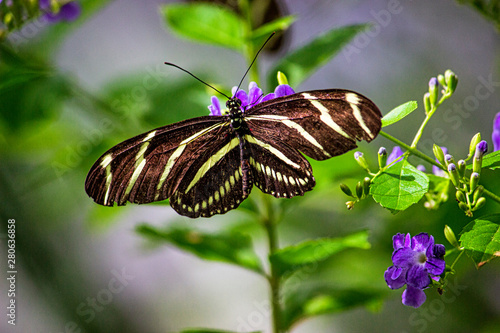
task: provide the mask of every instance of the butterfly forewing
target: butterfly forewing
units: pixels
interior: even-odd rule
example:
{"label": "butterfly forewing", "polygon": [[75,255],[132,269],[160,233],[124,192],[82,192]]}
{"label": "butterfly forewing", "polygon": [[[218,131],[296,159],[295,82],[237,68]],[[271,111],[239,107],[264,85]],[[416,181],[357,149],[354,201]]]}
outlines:
{"label": "butterfly forewing", "polygon": [[224,138],[228,124],[226,117],[213,117],[208,116],[195,118],[159,128],[127,140],[110,149],[98,159],[91,169],[87,177],[85,186],[87,194],[100,204],[110,206],[114,204],[123,205],[128,201],[136,203],[147,203],[167,199],[174,193],[180,182],[186,181],[193,176],[189,171],[189,166],[196,161],[189,156],[195,156],[197,151],[203,150],[207,147],[216,147]]}
{"label": "butterfly forewing", "polygon": [[346,152],[356,147],[356,140],[363,140],[370,141],[379,133],[381,126],[381,113],[374,103],[362,95],[351,91],[334,89],[299,93],[267,101],[247,110],[245,119],[251,132],[258,137],[262,135],[271,136],[286,143],[290,146],[317,160],[323,160]]}

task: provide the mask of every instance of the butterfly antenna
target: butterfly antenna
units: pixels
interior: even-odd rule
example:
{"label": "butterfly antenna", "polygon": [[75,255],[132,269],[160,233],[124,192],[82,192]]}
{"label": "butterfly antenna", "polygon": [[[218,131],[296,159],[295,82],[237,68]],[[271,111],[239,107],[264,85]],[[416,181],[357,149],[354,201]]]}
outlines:
{"label": "butterfly antenna", "polygon": [[179,66],[169,62],[166,62],[163,64],[177,68],[181,70],[195,78],[197,80],[209,87],[211,88],[220,94],[224,96],[228,99],[230,99],[230,97],[229,97],[225,94],[211,85],[199,78],[187,70]]}
{"label": "butterfly antenna", "polygon": [[267,39],[263,44],[256,54],[250,65],[244,74],[236,90],[236,92],[238,92],[243,81],[248,73],[250,69],[256,60],[259,54],[263,49],[265,46],[269,41],[275,34],[275,32],[273,32]]}

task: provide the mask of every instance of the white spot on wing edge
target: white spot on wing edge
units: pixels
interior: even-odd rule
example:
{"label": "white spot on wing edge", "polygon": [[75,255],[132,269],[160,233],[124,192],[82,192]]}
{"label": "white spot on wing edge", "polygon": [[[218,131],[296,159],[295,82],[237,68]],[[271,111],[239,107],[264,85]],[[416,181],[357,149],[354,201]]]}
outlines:
{"label": "white spot on wing edge", "polygon": [[155,136],[156,132],[156,130],[151,132],[142,140],[144,142],[148,141]]}
{"label": "white spot on wing edge", "polygon": [[349,103],[353,111],[353,114],[355,118],[364,131],[373,139],[374,137],[373,133],[371,131],[367,126],[363,119],[362,115],[358,106],[360,100],[358,96],[359,95],[357,95],[353,93],[347,93],[345,96],[345,100]]}

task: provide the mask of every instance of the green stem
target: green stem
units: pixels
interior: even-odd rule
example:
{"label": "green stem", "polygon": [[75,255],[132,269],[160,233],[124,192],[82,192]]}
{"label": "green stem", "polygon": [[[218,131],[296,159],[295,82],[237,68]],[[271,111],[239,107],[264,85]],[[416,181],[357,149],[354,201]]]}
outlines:
{"label": "green stem", "polygon": [[485,194],[486,195],[493,200],[500,204],[500,196],[497,195],[493,193],[485,188],[484,187],[483,194]]}
{"label": "green stem", "polygon": [[445,167],[440,164],[430,157],[421,152],[417,149],[414,147],[410,146],[398,139],[394,137],[383,131],[380,131],[379,134],[392,141],[406,150],[412,154],[422,159],[427,162],[440,168],[446,171],[447,171]]}
{"label": "green stem", "polygon": [[[271,261],[270,275],[268,276],[268,280],[270,287],[271,296],[272,316],[273,333],[281,333],[282,313],[280,302],[280,291],[281,283],[279,275],[277,273],[276,268]],[[263,221],[263,223],[268,237],[269,255],[272,255],[278,248],[278,240],[276,232],[276,222],[269,218]]]}

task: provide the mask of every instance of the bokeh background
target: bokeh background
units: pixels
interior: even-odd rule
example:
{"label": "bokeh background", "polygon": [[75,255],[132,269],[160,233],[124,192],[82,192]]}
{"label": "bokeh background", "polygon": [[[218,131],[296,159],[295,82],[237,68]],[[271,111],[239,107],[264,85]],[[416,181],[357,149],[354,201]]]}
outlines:
{"label": "bokeh background", "polygon": [[[251,234],[257,252],[263,255],[267,249],[262,231],[237,210],[211,219],[192,220],[178,216],[168,205],[129,206],[111,209],[100,208],[87,197],[83,187],[86,173],[97,158],[112,145],[147,130],[182,119],[207,114],[210,91],[180,71],[162,65],[164,61],[173,62],[226,89],[238,83],[247,64],[237,53],[216,47],[196,44],[176,37],[164,24],[158,6],[172,1],[116,0],[81,16],[78,21],[60,26],[34,25],[10,37],[11,54],[2,48],[0,87],[0,212],[2,229],[0,261],[4,276],[6,263],[5,228],[8,219],[16,219],[17,241],[17,326],[9,326],[5,317],[0,320],[0,332],[174,332],[189,327],[211,327],[232,330],[269,330],[268,291],[266,282],[256,275],[229,265],[204,261],[168,245],[154,246],[133,230],[140,222],[158,226],[178,224],[209,231],[231,228]],[[343,52],[309,78],[295,91],[328,88],[348,88],[369,96],[384,113],[409,100],[421,101],[429,79],[451,68],[460,78],[456,94],[439,110],[424,133],[421,149],[430,154],[432,142],[447,147],[456,158],[466,156],[470,139],[477,131],[490,141],[493,117],[500,109],[500,37],[495,25],[470,7],[451,0],[389,1],[368,1],[280,0],[284,12],[298,15],[298,20],[285,35],[283,47],[277,52],[260,56],[262,74],[282,55],[334,27],[372,21],[372,32],[356,37]],[[437,329],[441,332],[500,332],[500,270],[496,261],[476,271],[470,259],[463,257],[446,298],[441,298],[434,289],[429,291],[427,301],[419,310],[402,306],[400,298],[402,290],[389,292],[382,275],[390,264],[391,238],[395,232],[429,232],[449,248],[441,231],[446,223],[457,232],[469,221],[451,199],[437,211],[428,211],[420,204],[394,216],[369,199],[347,212],[344,204],[347,198],[339,189],[339,182],[353,184],[364,176],[350,154],[313,165],[319,188],[287,205],[288,212],[279,228],[281,246],[305,239],[341,235],[361,229],[370,229],[371,250],[347,251],[302,277],[330,281],[335,285],[388,291],[385,303],[318,317],[299,324],[293,332],[425,332]],[[424,116],[422,107],[404,120],[385,131],[409,143]],[[370,144],[359,147],[375,166],[378,147],[393,148],[391,143],[380,137]],[[482,179],[498,194],[500,180],[486,171]],[[2,89],[2,81],[8,76],[21,78],[15,89]],[[6,278],[0,279],[2,307],[7,305]],[[106,306],[91,308],[92,298],[106,299]],[[494,203],[489,202],[479,215],[499,210]],[[123,289],[109,283],[121,275]],[[385,15],[397,3],[398,13]]]}

